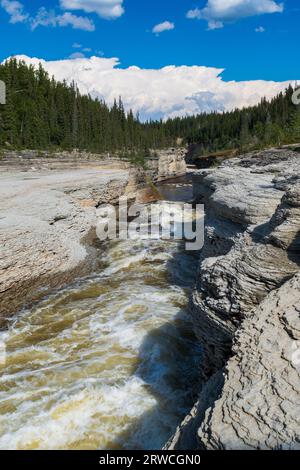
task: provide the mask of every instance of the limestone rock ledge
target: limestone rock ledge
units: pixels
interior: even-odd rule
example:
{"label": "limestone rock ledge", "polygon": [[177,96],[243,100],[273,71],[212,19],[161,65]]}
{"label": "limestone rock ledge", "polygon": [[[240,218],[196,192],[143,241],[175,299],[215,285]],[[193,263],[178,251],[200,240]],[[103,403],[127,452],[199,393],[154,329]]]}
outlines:
{"label": "limestone rock ledge", "polygon": [[204,202],[206,213],[206,242],[201,254],[197,282],[191,301],[191,312],[195,330],[203,349],[203,361],[201,365],[202,390],[198,401],[166,447],[173,449],[200,448],[208,449],[300,449],[300,424],[299,420],[300,390],[300,219],[300,154],[287,149],[279,150],[274,149],[233,159],[212,170],[200,171],[195,176],[195,195],[198,201]]}
{"label": "limestone rock ledge", "polygon": [[158,151],[158,163],[157,180],[160,181],[185,175],[187,168],[185,160],[186,149],[182,148],[177,148],[175,149],[170,149]]}
{"label": "limestone rock ledge", "polygon": [[197,432],[200,443],[208,449],[300,449],[299,434],[299,422],[300,392],[299,388],[300,350],[297,342],[300,338],[299,314],[300,310],[300,276],[296,275],[280,288],[271,292],[242,324],[235,337],[232,352],[234,356],[229,359],[224,372],[224,383],[220,396],[212,406],[206,410],[204,418]]}

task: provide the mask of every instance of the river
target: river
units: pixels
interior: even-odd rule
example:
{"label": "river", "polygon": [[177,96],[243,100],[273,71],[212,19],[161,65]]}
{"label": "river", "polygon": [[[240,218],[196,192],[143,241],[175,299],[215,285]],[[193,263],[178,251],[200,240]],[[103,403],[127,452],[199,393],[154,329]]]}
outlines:
{"label": "river", "polygon": [[[99,247],[98,254],[100,267],[97,272],[51,295],[30,309],[24,310],[10,320],[6,331],[0,332],[0,339],[6,344],[6,363],[0,366],[0,449],[161,449],[195,401],[201,354],[199,345],[193,334],[187,310],[189,292],[193,284],[197,263],[197,253],[184,251],[181,241],[112,241]],[[161,192],[167,200],[188,200],[191,196],[191,186],[184,181],[161,186]]]}

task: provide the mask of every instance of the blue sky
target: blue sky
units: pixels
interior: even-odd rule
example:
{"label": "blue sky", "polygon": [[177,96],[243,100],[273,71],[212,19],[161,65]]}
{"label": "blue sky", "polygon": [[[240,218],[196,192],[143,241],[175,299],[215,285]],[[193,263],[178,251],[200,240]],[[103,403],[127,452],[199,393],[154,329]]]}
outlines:
{"label": "blue sky", "polygon": [[[2,35],[1,48],[1,60],[11,55],[20,54],[51,60],[67,58],[72,54],[99,55],[103,53],[105,57],[119,57],[122,68],[134,65],[144,68],[158,68],[169,64],[180,65],[199,65],[224,68],[223,79],[228,80],[254,80],[259,79],[281,81],[300,78],[299,47],[300,0],[244,0],[236,0],[236,8],[229,11],[227,7],[229,0],[122,0],[19,0],[21,1],[0,0],[0,18]],[[43,16],[39,15],[44,25],[38,24],[37,13],[42,6],[46,9]],[[158,34],[152,32],[154,26],[163,23],[157,30],[166,29]],[[221,5],[222,13],[218,14],[216,7]],[[258,11],[269,11],[264,14],[254,14]],[[82,47],[72,47],[76,43]],[[107,19],[111,15],[115,19]],[[55,13],[48,13],[54,9]]]}

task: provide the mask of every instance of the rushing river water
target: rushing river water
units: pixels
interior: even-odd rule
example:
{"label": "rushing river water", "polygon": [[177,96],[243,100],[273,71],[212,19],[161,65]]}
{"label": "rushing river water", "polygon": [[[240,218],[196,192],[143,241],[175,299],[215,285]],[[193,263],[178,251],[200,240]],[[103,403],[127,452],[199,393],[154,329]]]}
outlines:
{"label": "rushing river water", "polygon": [[[194,403],[201,352],[193,333],[187,313],[188,294],[194,279],[197,257],[193,252],[185,252],[180,242],[170,241],[120,241],[108,243],[105,249],[98,250],[102,268],[95,274],[48,297],[33,308],[22,312],[11,320],[6,331],[1,333],[7,349],[6,363],[0,367],[0,448],[31,449],[160,449]],[[186,186],[179,188],[169,184],[161,190],[171,199],[188,199],[191,190]]]}

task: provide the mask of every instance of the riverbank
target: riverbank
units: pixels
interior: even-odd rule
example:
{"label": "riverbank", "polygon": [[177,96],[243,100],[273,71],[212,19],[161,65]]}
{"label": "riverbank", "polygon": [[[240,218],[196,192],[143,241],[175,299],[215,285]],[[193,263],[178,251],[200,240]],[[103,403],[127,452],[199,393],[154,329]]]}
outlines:
{"label": "riverbank", "polygon": [[96,209],[97,205],[115,200],[124,192],[128,183],[129,173],[126,171],[103,168],[54,171],[50,173],[43,171],[34,171],[7,173],[0,173],[0,207],[1,211],[0,232],[1,259],[0,264],[0,309],[2,318],[14,312],[27,303],[34,301],[79,276],[83,276],[93,268],[92,230],[96,222]]}
{"label": "riverbank", "polygon": [[[94,247],[94,260],[99,266],[92,273],[53,292],[8,320],[5,329],[0,334],[0,343],[5,344],[6,356],[0,365],[1,372],[0,395],[0,449],[158,449],[162,447],[191,407],[197,395],[201,352],[198,341],[194,334],[188,311],[188,299],[195,280],[198,253],[185,251],[183,242],[171,240],[141,240],[110,241]],[[192,199],[191,181],[180,179],[180,183],[168,184],[160,187],[162,198],[180,202]]]}
{"label": "riverbank", "polygon": [[8,153],[2,158],[0,166],[0,247],[1,252],[0,269],[0,322],[27,304],[35,301],[78,277],[82,277],[96,268],[93,244],[95,240],[96,209],[103,204],[116,203],[119,197],[126,194],[129,199],[144,202],[157,198],[149,181],[159,181],[185,173],[186,168],[182,152],[173,149],[162,151],[157,158],[149,161],[149,167],[145,170],[133,167],[127,162],[95,155],[72,152],[55,155],[33,151]]}
{"label": "riverbank", "polygon": [[299,449],[300,429],[298,417],[300,390],[300,370],[299,357],[300,323],[299,319],[300,303],[300,162],[299,153],[288,149],[272,149],[231,159],[215,169],[198,171],[194,177],[194,195],[196,200],[205,204],[206,222],[205,244],[201,254],[196,284],[190,303],[194,329],[203,349],[201,375],[202,391],[196,404],[166,447],[173,449]]}

